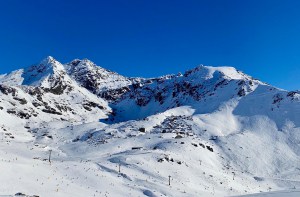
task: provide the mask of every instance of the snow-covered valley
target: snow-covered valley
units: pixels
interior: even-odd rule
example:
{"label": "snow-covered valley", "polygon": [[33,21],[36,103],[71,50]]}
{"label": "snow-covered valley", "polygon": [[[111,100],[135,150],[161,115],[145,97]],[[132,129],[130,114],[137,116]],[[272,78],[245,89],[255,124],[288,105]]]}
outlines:
{"label": "snow-covered valley", "polygon": [[300,187],[300,94],[296,91],[289,92],[264,83],[230,67],[218,67],[200,66],[179,74],[148,79],[142,78],[128,78],[100,67],[88,60],[76,60],[63,65],[49,56],[39,64],[7,74],[0,75],[0,195],[13,195],[19,192],[29,196],[211,196],[236,196],[256,193],[288,190],[294,195]]}

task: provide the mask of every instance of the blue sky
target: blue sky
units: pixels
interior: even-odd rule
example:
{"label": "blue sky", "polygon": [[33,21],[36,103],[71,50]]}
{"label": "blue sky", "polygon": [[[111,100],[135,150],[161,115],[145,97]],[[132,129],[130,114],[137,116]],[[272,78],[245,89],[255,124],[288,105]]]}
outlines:
{"label": "blue sky", "polygon": [[49,55],[64,63],[76,58],[88,58],[101,66],[127,76],[135,76],[152,77],[172,73],[183,72],[200,64],[216,66],[225,65],[233,66],[256,78],[281,88],[292,90],[300,88],[300,0],[209,0],[205,1],[197,0],[169,0],[111,0],[107,1],[95,0],[38,0],[10,0],[8,1],[0,1],[0,73],[4,73],[36,63],[45,57]]}

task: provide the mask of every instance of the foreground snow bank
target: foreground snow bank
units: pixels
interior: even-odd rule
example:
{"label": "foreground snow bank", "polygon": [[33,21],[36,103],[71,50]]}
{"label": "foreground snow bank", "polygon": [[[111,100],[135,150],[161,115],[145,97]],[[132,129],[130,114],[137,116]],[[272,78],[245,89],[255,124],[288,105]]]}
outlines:
{"label": "foreground snow bank", "polygon": [[243,197],[299,197],[300,195],[300,190],[285,190],[285,191],[269,192],[265,193],[261,193],[248,195],[244,195]]}

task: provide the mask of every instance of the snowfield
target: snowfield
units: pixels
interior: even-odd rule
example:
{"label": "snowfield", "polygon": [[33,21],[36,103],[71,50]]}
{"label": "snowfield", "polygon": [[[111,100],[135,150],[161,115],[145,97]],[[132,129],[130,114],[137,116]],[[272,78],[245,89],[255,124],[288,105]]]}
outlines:
{"label": "snowfield", "polygon": [[300,196],[300,191],[298,190],[289,190],[291,191],[285,190],[287,191],[282,191],[272,192],[264,193],[256,194],[246,195],[243,197],[284,197],[282,196],[287,197],[296,197]]}
{"label": "snowfield", "polygon": [[296,91],[288,92],[259,81],[231,67],[218,67],[200,66],[180,74],[148,79],[140,78],[128,78],[100,67],[88,60],[76,60],[63,65],[53,58],[49,57],[38,64],[7,74],[0,75],[0,196],[13,196],[17,193],[32,196],[149,196],[268,196],[272,197],[283,196],[293,197],[300,195],[300,94]]}

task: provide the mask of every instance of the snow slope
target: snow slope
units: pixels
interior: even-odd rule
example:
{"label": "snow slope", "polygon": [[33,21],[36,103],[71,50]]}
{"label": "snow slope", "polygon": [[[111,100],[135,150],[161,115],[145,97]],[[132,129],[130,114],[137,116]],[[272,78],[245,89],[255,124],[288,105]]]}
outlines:
{"label": "snow slope", "polygon": [[[288,92],[259,81],[231,67],[221,67],[199,66],[182,74],[164,76],[150,79],[125,77],[100,67],[88,60],[76,60],[63,65],[53,58],[49,57],[38,64],[0,76],[0,169],[5,169],[0,176],[0,195],[13,195],[19,192],[27,195],[54,196],[232,196],[256,193],[262,193],[257,195],[273,195],[272,191],[289,190],[288,195],[295,195],[300,187],[300,124],[300,95],[298,91]],[[51,149],[51,162],[48,161]],[[281,194],[275,191],[274,196]]]}
{"label": "snow slope", "polygon": [[296,197],[300,196],[300,191],[298,190],[289,190],[285,191],[281,191],[273,192],[263,193],[257,194],[247,195],[244,197],[283,197],[281,196],[288,197]]}

